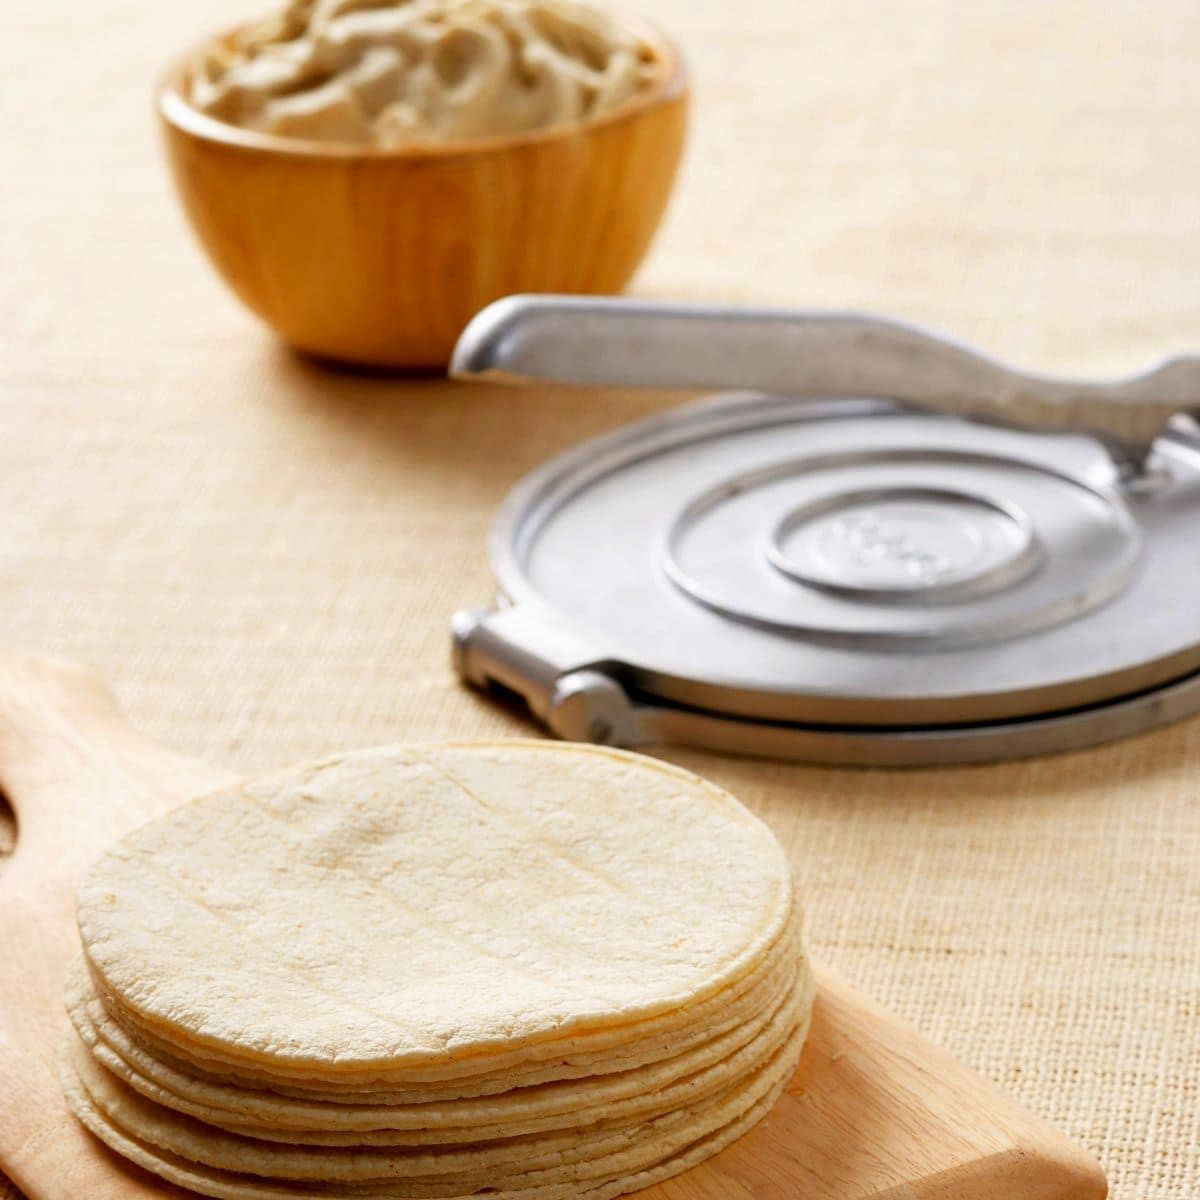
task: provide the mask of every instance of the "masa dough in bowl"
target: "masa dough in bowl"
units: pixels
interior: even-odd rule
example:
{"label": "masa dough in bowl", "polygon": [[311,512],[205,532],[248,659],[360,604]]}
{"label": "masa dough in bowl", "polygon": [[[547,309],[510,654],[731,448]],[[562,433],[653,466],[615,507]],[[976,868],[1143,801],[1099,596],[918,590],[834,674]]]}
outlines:
{"label": "masa dough in bowl", "polygon": [[275,135],[312,140],[392,146],[418,142],[442,142],[519,133],[585,120],[607,113],[648,88],[663,70],[651,46],[613,16],[576,0],[295,0],[277,16],[206,47],[191,68],[189,100],[196,108],[227,123]]}
{"label": "masa dough in bowl", "polygon": [[725,792],[680,769],[619,751],[544,742],[496,742],[368,750],[265,776],[183,806],[122,840],[89,869],[79,890],[78,919],[83,955],[68,981],[63,1086],[75,1114],[111,1147],[163,1177],[211,1196],[388,1196],[397,1200],[489,1194],[535,1200],[615,1196],[679,1172],[722,1148],[767,1112],[793,1073],[812,1016],[813,978],[800,941],[800,916],[787,859],[767,828]]}

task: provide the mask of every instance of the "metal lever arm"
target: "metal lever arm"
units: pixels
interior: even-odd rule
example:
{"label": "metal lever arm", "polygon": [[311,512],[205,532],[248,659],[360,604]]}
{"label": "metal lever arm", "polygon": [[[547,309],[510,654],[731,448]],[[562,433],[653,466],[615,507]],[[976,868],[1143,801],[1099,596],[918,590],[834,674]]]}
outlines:
{"label": "metal lever arm", "polygon": [[[492,304],[476,316],[461,336],[450,367],[454,377],[519,382],[536,380],[595,386],[686,389],[753,389],[816,397],[874,397],[907,402],[943,413],[1030,428],[1091,433],[1110,444],[1119,463],[1135,472],[1174,413],[1200,409],[1200,356],[1173,358],[1142,374],[1115,381],[1061,379],[1022,372],[956,342],[905,324],[869,315],[686,305],[562,296],[512,296]],[[1174,432],[1189,441],[1194,423],[1183,422]]]}

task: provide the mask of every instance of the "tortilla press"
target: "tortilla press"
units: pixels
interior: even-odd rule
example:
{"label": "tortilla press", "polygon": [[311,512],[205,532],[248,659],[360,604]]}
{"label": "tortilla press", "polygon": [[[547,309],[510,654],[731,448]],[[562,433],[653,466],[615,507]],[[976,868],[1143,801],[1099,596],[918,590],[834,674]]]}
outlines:
{"label": "tortilla press", "polygon": [[528,475],[509,495],[492,530],[491,557],[500,595],[495,609],[461,612],[453,619],[456,670],[472,686],[517,694],[542,723],[563,738],[626,746],[677,742],[734,753],[831,762],[901,764],[984,761],[1088,746],[1152,728],[1200,710],[1200,358],[1176,358],[1143,375],[1115,382],[1072,381],[1025,374],[931,333],[870,316],[713,308],[563,297],[511,297],[484,309],[463,333],[451,367],[457,378],[644,388],[737,388],[629,425],[570,450]]}

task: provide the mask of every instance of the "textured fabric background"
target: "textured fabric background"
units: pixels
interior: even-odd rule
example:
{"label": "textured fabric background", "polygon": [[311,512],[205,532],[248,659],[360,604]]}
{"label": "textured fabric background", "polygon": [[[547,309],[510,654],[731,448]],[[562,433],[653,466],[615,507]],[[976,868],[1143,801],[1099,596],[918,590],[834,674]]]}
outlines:
{"label": "textured fabric background", "polygon": [[[514,392],[335,375],[290,356],[228,297],[191,242],[168,188],[150,120],[149,89],[167,57],[205,32],[242,16],[236,0],[189,5],[141,0],[6,0],[0,140],[0,622],[4,646],[78,655],[113,683],[138,722],[179,748],[247,770],[388,739],[517,731],[519,725],[458,688],[446,664],[448,614],[490,596],[483,544],[490,515],[510,483],[549,453],[669,402],[664,397]],[[891,0],[641,0],[644,8],[684,40],[696,72],[697,106],[690,158],[672,215],[637,287],[649,295],[879,308],[932,324],[1034,365],[1101,372],[1137,367],[1171,348],[1200,344],[1200,17],[1195,0]],[[812,943],[839,970],[1096,1151],[1122,1200],[1197,1200],[1200,1188],[1200,721],[1109,748],[1018,765],[896,774],[766,765],[673,754],[730,787],[770,821],[790,849],[808,894]]]}

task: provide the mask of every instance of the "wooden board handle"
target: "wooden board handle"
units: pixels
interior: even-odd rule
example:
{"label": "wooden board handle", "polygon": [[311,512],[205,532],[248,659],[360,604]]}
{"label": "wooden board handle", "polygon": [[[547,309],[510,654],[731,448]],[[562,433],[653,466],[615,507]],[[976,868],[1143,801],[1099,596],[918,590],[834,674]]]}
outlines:
{"label": "wooden board handle", "polygon": [[[62,1002],[63,973],[77,949],[74,916],[74,891],[84,866],[106,845],[136,825],[192,796],[218,788],[233,779],[232,774],[177,755],[136,731],[124,718],[108,689],[74,663],[46,658],[0,656],[0,785],[15,813],[18,833],[15,851],[0,873],[0,960],[11,968],[0,972],[0,1159],[7,1173],[35,1200],[123,1200],[171,1194],[149,1176],[102,1151],[67,1112],[57,1080],[55,1052],[64,1022]],[[98,1186],[91,1164],[100,1152],[112,1159],[112,1169]]]}
{"label": "wooden board handle", "polygon": [[[121,713],[108,689],[76,664],[49,658],[0,656],[0,785],[14,809],[19,831],[18,845],[4,878],[36,858],[40,871],[50,860],[67,869],[88,858],[120,832],[196,794],[222,786],[234,777],[229,773],[177,755],[136,731]],[[53,854],[43,854],[48,838]]]}

